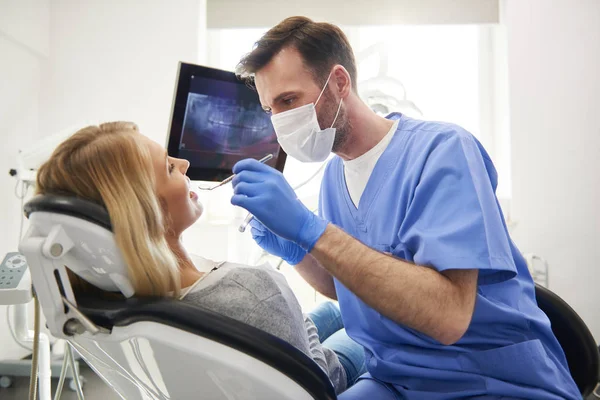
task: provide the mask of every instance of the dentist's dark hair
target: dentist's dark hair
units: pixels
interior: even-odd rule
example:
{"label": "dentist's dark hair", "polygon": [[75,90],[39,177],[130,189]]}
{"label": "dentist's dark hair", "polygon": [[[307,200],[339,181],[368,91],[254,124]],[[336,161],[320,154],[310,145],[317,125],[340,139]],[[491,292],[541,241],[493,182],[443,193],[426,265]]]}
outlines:
{"label": "dentist's dark hair", "polygon": [[324,85],[332,67],[337,64],[342,65],[349,73],[352,83],[353,90],[357,92],[357,76],[355,59],[352,49],[346,36],[340,28],[333,24],[313,21],[307,17],[295,16],[284,20],[264,34],[255,44],[254,49],[242,58],[237,67],[237,76],[253,87],[255,73],[268,64],[276,54],[286,47],[293,47],[299,52],[303,59],[304,63],[310,70],[316,82],[320,85]]}

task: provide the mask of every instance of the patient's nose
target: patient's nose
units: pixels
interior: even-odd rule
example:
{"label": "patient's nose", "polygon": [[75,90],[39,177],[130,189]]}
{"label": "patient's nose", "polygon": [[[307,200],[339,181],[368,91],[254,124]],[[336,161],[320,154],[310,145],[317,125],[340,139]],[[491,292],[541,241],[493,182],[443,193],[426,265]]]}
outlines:
{"label": "patient's nose", "polygon": [[183,159],[178,159],[179,167],[182,173],[185,174],[189,168],[190,164],[191,163],[187,160]]}

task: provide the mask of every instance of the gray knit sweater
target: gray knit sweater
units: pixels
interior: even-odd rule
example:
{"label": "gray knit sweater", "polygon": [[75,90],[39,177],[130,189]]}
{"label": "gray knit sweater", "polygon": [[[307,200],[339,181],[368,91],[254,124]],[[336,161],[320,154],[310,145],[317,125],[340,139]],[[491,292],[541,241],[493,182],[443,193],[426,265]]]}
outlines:
{"label": "gray knit sweater", "polygon": [[280,338],[296,347],[310,357],[328,374],[337,394],[346,389],[346,374],[337,356],[333,351],[322,346],[319,341],[316,327],[310,318],[302,314],[301,307],[283,275],[267,264],[254,267],[231,263],[220,264],[194,256],[194,263],[204,263],[204,270],[211,266],[218,266],[218,268],[204,276],[203,279],[188,289],[183,289],[182,300],[186,302],[248,324]]}

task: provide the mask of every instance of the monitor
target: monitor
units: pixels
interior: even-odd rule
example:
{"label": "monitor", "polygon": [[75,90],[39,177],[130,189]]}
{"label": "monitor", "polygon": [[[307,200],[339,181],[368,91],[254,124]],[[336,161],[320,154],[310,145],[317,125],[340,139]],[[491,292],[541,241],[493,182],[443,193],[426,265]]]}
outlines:
{"label": "monitor", "polygon": [[188,160],[191,164],[187,174],[192,180],[211,181],[220,181],[231,175],[233,166],[240,160],[247,158],[261,159],[268,154],[273,154],[273,158],[266,163],[282,172],[287,157],[279,144],[268,114],[263,110],[256,91],[249,87],[232,72],[186,63],[180,62],[176,82],[175,94],[173,103],[167,149],[170,156]]}

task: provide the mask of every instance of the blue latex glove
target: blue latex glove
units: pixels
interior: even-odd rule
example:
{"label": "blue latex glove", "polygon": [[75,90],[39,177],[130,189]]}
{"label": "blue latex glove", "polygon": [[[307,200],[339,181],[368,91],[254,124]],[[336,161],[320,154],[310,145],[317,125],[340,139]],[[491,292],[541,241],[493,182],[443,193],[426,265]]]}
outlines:
{"label": "blue latex glove", "polygon": [[309,253],[325,230],[327,222],[308,210],[296,196],[296,194],[280,172],[253,159],[245,159],[240,161],[233,167],[233,171],[236,175],[232,181],[234,193],[230,203],[244,208],[252,214],[267,228],[272,232],[281,237],[297,244]]}
{"label": "blue latex glove", "polygon": [[281,258],[289,264],[292,265],[296,265],[301,262],[306,255],[306,251],[293,242],[282,238],[269,231],[263,224],[255,219],[252,219],[250,223],[252,236],[258,245],[269,253]]}

